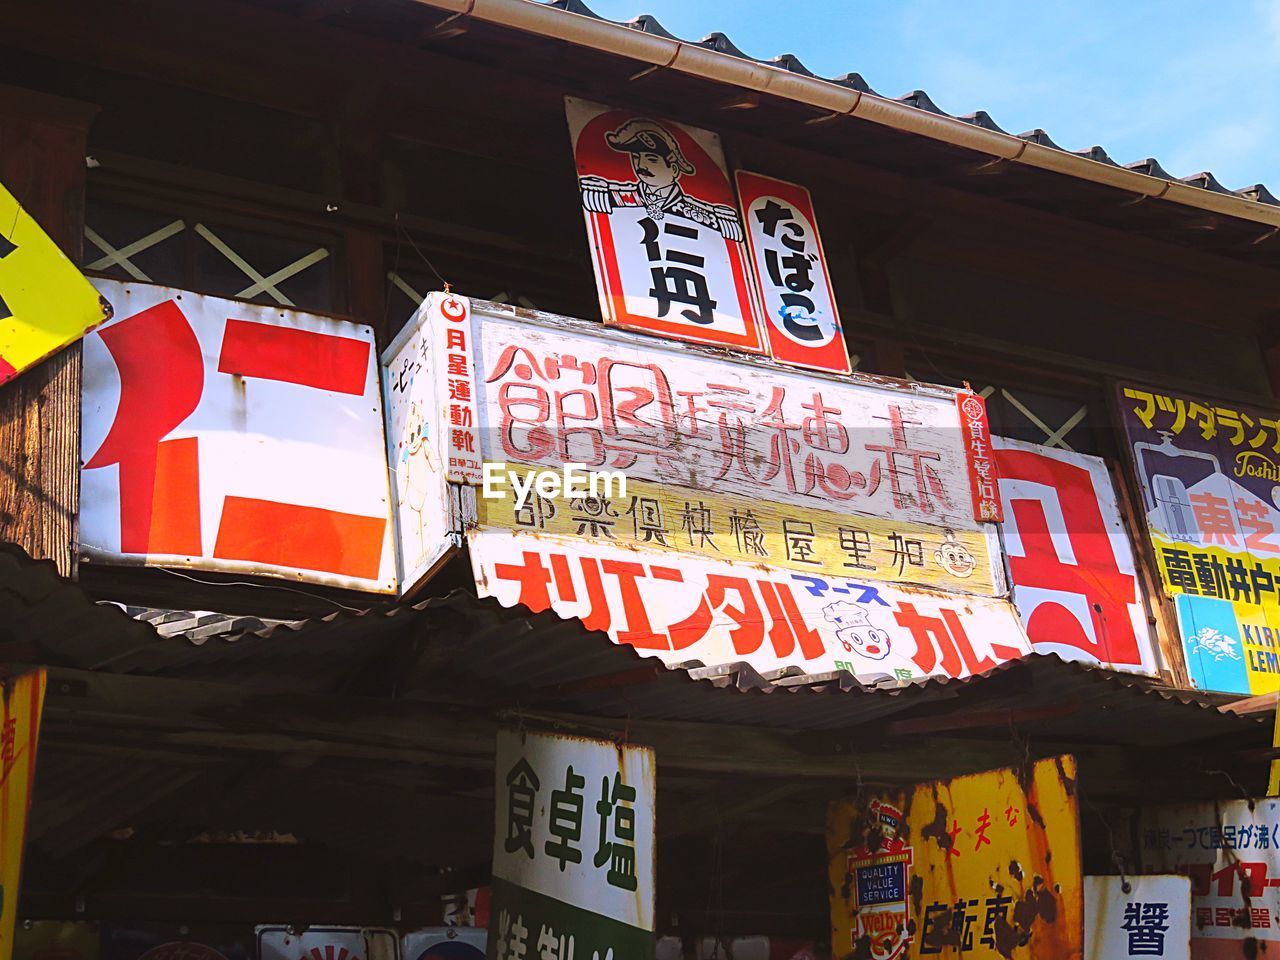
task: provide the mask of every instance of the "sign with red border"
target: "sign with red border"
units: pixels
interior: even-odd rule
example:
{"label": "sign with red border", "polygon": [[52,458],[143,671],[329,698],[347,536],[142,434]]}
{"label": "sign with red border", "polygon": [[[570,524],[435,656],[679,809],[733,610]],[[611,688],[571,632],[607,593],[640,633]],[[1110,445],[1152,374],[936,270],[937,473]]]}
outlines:
{"label": "sign with red border", "polygon": [[743,237],[743,226],[718,137],[710,132],[628,111],[566,97],[566,107],[586,224],[592,247],[602,314],[606,323],[692,342],[728,347],[754,353],[765,352]]}
{"label": "sign with red border", "polygon": [[770,352],[777,361],[804,368],[846,373],[851,369],[810,194],[805,187],[739,169],[735,174]]}
{"label": "sign with red border", "polygon": [[958,392],[955,398],[960,417],[972,494],[975,519],[981,522],[1002,522],[1003,515],[998,486],[998,475],[992,451],[990,430],[984,398],[972,392]]}

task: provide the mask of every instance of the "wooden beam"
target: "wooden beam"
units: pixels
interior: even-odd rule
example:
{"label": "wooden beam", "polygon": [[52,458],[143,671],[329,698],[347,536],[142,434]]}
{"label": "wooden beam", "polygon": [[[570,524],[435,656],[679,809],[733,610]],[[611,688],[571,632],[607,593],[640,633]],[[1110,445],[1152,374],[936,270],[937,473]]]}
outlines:
{"label": "wooden beam", "polygon": [[[0,539],[17,543],[35,558],[53,560],[62,576],[75,576],[77,551],[76,534],[79,507],[81,354],[78,342],[0,388]],[[72,260],[79,263],[83,221],[86,142],[95,107],[14,87],[0,87],[0,180]]]}

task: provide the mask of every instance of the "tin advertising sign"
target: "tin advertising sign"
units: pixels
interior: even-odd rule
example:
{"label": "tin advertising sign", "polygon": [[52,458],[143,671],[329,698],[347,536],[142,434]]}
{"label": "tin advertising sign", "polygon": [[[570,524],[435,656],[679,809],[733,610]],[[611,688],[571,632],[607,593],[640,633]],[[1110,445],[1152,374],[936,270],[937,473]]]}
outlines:
{"label": "tin advertising sign", "polygon": [[3,695],[0,705],[0,957],[10,958],[13,954],[27,822],[35,776],[38,743],[47,676],[43,669],[34,672],[2,679]]}
{"label": "tin advertising sign", "polygon": [[1141,814],[1139,834],[1142,866],[1146,873],[1177,873],[1190,878],[1191,902],[1191,956],[1200,960],[1245,956],[1263,956],[1276,949],[1271,944],[1280,942],[1280,797],[1150,807]]}
{"label": "tin advertising sign", "polygon": [[535,955],[559,960],[653,957],[654,953],[655,758],[651,748],[528,731],[498,731],[492,895],[487,960],[522,960]]}
{"label": "tin advertising sign", "polygon": [[1280,498],[1280,425],[1274,412],[1122,383],[1117,386],[1116,401],[1143,496],[1144,518],[1165,593],[1175,598],[1180,634],[1192,683],[1199,688],[1253,695],[1280,690]]}
{"label": "tin advertising sign", "polygon": [[0,385],[77,339],[111,317],[111,306],[24,209],[20,202],[0,183]]}
{"label": "tin advertising sign", "polygon": [[1093,456],[997,437],[993,445],[1004,509],[1002,536],[1012,578],[1013,597],[1036,652],[1056,653],[1065,659],[1092,662],[1116,669],[1152,675],[1158,674],[1158,660],[1139,584],[1133,551],[1105,461]]}
{"label": "tin advertising sign", "polygon": [[1000,769],[837,802],[830,806],[827,827],[833,955],[888,960],[957,956],[999,960],[1081,960],[1083,947],[1083,902],[1075,759],[1067,755],[1032,762],[1026,769]]}
{"label": "tin advertising sign", "polygon": [[693,342],[710,344],[759,353],[765,349],[752,282],[742,222],[717,134],[635,112],[566,97],[566,107],[586,224],[592,247],[602,314],[606,323]]}
{"label": "tin advertising sign", "polygon": [[807,188],[762,175],[739,170],[735,174],[762,308],[770,355],[780,362],[802,367],[841,373],[850,372],[850,363],[812,201]]}
{"label": "tin advertising sign", "polygon": [[1167,875],[1144,876],[1088,876],[1084,877],[1085,931],[1085,960],[1121,960],[1132,957],[1165,958],[1169,960],[1191,960],[1191,881],[1187,876]]}
{"label": "tin advertising sign", "polygon": [[396,580],[391,541],[387,464],[373,331],[368,327],[296,311],[205,296],[166,287],[100,280],[97,286],[117,306],[116,317],[85,339],[82,406],[81,549],[88,559],[259,574],[375,592],[393,592]]}

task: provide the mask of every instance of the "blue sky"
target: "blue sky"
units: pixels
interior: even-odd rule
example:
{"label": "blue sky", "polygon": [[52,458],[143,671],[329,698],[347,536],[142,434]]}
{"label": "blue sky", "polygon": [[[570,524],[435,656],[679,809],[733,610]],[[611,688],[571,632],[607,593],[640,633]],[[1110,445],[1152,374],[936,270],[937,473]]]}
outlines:
{"label": "blue sky", "polygon": [[1261,181],[1280,195],[1280,0],[1231,0],[1217,5],[1178,0],[1159,2],[992,0],[976,3],[927,0],[585,0],[600,15],[621,21],[650,12],[677,36],[699,38],[716,29],[725,33],[748,55],[765,58],[792,52],[823,77],[856,71],[878,92],[893,97],[924,88],[941,108],[957,115],[985,108],[1004,129],[1016,133],[1040,127],[1067,150],[1101,144],[1119,164],[1154,156],[1173,176],[1188,176],[1208,168],[1231,190]]}

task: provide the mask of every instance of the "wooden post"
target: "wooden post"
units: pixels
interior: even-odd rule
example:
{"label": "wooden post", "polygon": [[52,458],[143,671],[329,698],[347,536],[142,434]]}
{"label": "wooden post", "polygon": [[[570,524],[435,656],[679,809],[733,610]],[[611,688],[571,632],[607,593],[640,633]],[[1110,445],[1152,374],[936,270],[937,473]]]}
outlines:
{"label": "wooden post", "polygon": [[[53,560],[63,576],[74,576],[76,565],[80,454],[81,351],[78,342],[0,388],[0,540],[17,543],[35,557]],[[83,230],[87,135],[96,107],[18,88],[0,85],[0,180],[72,260],[79,263]]]}

